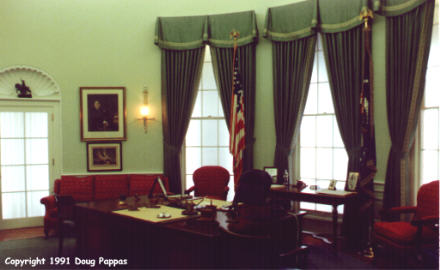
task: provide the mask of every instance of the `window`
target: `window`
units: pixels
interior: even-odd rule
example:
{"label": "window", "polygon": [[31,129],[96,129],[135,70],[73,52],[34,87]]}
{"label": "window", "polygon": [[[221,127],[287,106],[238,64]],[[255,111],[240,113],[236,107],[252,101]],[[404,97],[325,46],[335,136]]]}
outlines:
{"label": "window", "polygon": [[[224,116],[220,98],[216,85],[210,54],[207,47],[206,51],[204,63],[200,85],[194,109],[191,118],[185,141],[185,176],[186,182],[185,190],[193,185],[193,181],[192,176],[194,171],[202,166],[211,165],[218,165],[227,169],[232,177],[232,156],[229,151],[229,134]],[[231,176],[229,184],[230,190],[228,194],[229,201],[234,197],[233,190],[233,179]]]}
{"label": "window", "polygon": [[427,70],[424,101],[422,104],[421,119],[420,123],[421,133],[421,155],[420,162],[421,184],[427,183],[434,180],[440,179],[440,103],[440,92],[438,88],[440,81],[438,74],[440,74],[440,49],[439,26],[439,4],[437,0],[436,5],[436,12],[434,22],[430,53]]}
{"label": "window", "polygon": [[[336,188],[343,191],[345,184],[348,161],[348,157],[343,144],[338,127],[329,85],[322,44],[320,36],[318,36],[318,43],[315,54],[315,61],[306,105],[300,131],[300,179],[309,185],[317,185],[321,188],[327,188],[331,180],[336,180]],[[331,212],[331,206],[318,204],[301,202],[300,206],[302,209],[315,210],[327,212]],[[343,212],[342,208],[337,211]]]}
{"label": "window", "polygon": [[1,206],[2,220],[24,218],[40,216],[44,216],[44,208],[40,203],[40,199],[49,194],[49,112],[0,112],[0,125],[1,179]]}

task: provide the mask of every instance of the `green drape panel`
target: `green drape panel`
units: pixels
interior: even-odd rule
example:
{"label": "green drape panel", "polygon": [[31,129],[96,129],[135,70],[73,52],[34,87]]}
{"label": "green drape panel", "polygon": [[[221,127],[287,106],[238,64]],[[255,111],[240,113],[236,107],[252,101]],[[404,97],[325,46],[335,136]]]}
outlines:
{"label": "green drape panel", "polygon": [[316,0],[311,1],[304,1],[278,7],[269,8],[267,12],[264,33],[264,37],[273,41],[290,41],[310,36],[315,34],[315,29],[317,22],[317,4]]}
{"label": "green drape panel", "polygon": [[378,9],[375,11],[379,14],[385,16],[397,16],[402,15],[422,5],[427,1],[432,1],[434,2],[436,0],[375,0],[375,2],[380,2],[376,5],[378,5]]}
{"label": "green drape panel", "polygon": [[189,123],[190,118],[194,105],[199,84],[204,56],[204,47],[195,49],[178,51],[176,50],[162,50],[162,111],[164,146],[164,172],[168,177],[171,191],[177,193],[181,193],[181,172],[180,155],[183,142]]}
{"label": "green drape panel", "polygon": [[426,70],[431,40],[434,6],[434,1],[427,1],[422,5],[418,6],[409,12],[399,16],[386,17],[386,71],[387,113],[390,136],[392,144],[388,160],[383,204],[385,208],[408,204],[410,188],[409,181],[409,164],[408,153],[414,141],[414,137],[420,112],[420,108],[424,91]]}
{"label": "green drape panel", "polygon": [[[243,163],[243,171],[253,168],[253,147],[255,139],[254,136],[255,109],[256,67],[256,47],[255,43],[244,46],[238,47],[239,69],[244,90],[245,114],[245,140],[246,144],[244,152]],[[232,63],[233,57],[233,48],[221,48],[211,47],[211,51],[214,73],[224,113],[228,128],[230,123],[230,112],[232,88],[232,77],[233,67]]]}
{"label": "green drape panel", "polygon": [[362,85],[362,66],[363,44],[362,25],[351,30],[337,33],[333,33],[323,34],[323,47],[332,96],[335,109],[335,113],[342,139],[349,158],[348,167],[348,171],[359,171],[360,143],[360,128],[359,107],[360,93]]}
{"label": "green drape panel", "polygon": [[282,183],[282,172],[289,169],[289,157],[295,147],[294,145],[295,139],[299,133],[300,125],[303,114],[308,93],[313,66],[313,62],[315,53],[316,35],[288,42],[272,42],[273,62],[274,111],[275,115],[276,147],[274,161],[274,166],[278,168],[278,181]]}
{"label": "green drape panel", "polygon": [[[353,171],[359,172],[360,168],[361,144],[360,113],[360,93],[362,88],[363,46],[363,40],[362,25],[347,31],[336,33],[327,33],[323,34],[323,47],[329,80],[336,117],[343,142],[348,155],[348,172]],[[357,239],[362,235],[359,232],[359,224],[355,225],[359,220],[358,211],[359,205],[354,204],[344,206],[344,220],[343,224],[344,232],[350,242],[349,245],[354,248],[359,248],[360,243]]]}

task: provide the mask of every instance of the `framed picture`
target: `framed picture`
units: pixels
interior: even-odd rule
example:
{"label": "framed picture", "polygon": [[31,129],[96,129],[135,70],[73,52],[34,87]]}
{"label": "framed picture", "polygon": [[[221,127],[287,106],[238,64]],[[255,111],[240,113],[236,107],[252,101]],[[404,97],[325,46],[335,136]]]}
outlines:
{"label": "framed picture", "polygon": [[347,190],[350,191],[355,191],[356,189],[359,176],[359,173],[357,172],[349,172],[349,174],[347,182]]}
{"label": "framed picture", "polygon": [[330,180],[328,188],[330,190],[336,190],[336,180]]}
{"label": "framed picture", "polygon": [[117,140],[126,140],[126,117],[125,94],[125,87],[80,87],[80,121],[81,141]]}
{"label": "framed picture", "polygon": [[277,183],[277,176],[278,172],[276,167],[264,167],[263,170],[267,172],[271,177],[272,179],[272,183]]}
{"label": "framed picture", "polygon": [[122,147],[121,142],[88,142],[87,145],[87,171],[122,171]]}

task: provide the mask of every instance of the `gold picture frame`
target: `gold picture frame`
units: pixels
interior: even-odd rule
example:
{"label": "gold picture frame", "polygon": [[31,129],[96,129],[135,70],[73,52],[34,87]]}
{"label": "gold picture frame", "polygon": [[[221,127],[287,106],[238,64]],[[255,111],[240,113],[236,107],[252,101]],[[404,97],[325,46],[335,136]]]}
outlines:
{"label": "gold picture frame", "polygon": [[121,142],[87,142],[87,170],[92,172],[97,171],[122,171],[122,146]]}
{"label": "gold picture frame", "polygon": [[117,141],[126,140],[126,116],[125,87],[80,87],[80,123],[81,141]]}

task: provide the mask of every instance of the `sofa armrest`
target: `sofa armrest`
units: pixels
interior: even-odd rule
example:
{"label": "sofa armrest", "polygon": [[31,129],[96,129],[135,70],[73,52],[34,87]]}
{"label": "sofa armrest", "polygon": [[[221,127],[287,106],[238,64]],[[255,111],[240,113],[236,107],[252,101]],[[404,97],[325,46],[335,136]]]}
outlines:
{"label": "sofa armrest", "polygon": [[387,209],[383,209],[380,211],[380,215],[382,220],[386,220],[390,217],[402,214],[413,214],[415,213],[417,208],[414,206],[404,206],[400,207],[394,207]]}

